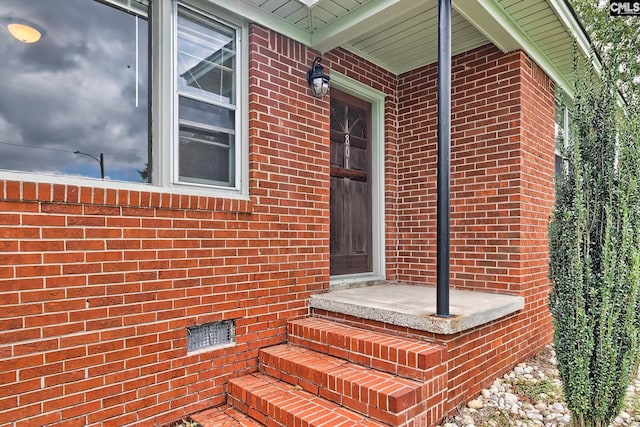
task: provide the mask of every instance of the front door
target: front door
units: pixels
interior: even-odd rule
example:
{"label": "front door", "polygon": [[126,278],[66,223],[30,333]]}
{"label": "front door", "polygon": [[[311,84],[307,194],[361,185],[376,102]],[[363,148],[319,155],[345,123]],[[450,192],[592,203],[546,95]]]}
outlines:
{"label": "front door", "polygon": [[330,275],[339,275],[372,272],[372,253],[371,140],[371,104],[355,97],[331,88],[331,126],[330,137],[331,151],[330,230]]}

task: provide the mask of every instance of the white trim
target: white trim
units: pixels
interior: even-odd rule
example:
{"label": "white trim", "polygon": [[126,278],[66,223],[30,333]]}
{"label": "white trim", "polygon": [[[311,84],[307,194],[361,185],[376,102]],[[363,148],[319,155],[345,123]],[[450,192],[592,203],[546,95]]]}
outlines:
{"label": "white trim", "polygon": [[312,33],[312,47],[322,52],[326,52],[341,45],[347,40],[352,40],[365,34],[375,27],[384,25],[400,16],[404,16],[413,12],[417,14],[422,10],[433,7],[435,0],[420,1],[412,0],[382,0],[367,3]]}
{"label": "white trim", "polygon": [[[173,104],[175,79],[173,53],[175,49],[176,25],[176,16],[177,0],[159,0],[153,2],[149,12],[150,38],[155,49],[151,49],[149,61],[150,73],[149,89],[152,99],[150,107],[151,119],[149,126],[151,145],[151,183],[105,180],[51,173],[41,173],[0,170],[0,179],[15,180],[27,182],[39,182],[86,187],[124,189],[136,191],[204,196],[241,200],[249,200],[248,109],[248,65],[249,61],[248,42],[248,23],[243,19],[229,15],[226,11],[220,10],[205,0],[186,0],[182,3],[191,9],[195,8],[215,20],[225,22],[236,28],[239,47],[239,64],[237,104],[239,108],[236,117],[236,148],[239,152],[236,157],[236,166],[240,169],[236,175],[236,188],[221,186],[200,186],[187,183],[180,185],[172,183],[172,166],[174,159],[172,155],[174,136],[173,124],[177,122],[177,114]],[[111,0],[110,4],[121,4]]]}
{"label": "white trim", "polygon": [[453,7],[456,11],[481,32],[495,45],[504,52],[509,52],[520,48],[529,55],[564,92],[568,94],[573,94],[572,85],[547,56],[524,32],[503,9],[500,5],[491,0],[477,0],[471,1],[461,0],[453,2]]}
{"label": "white trim", "polygon": [[580,25],[576,20],[565,0],[550,0],[548,2],[562,23],[575,40],[580,50],[586,58],[593,56],[592,63],[597,72],[600,73],[602,65],[597,57],[591,53],[593,49],[587,36]]}
{"label": "white trim", "polygon": [[243,1],[235,0],[209,0],[209,4],[215,4],[233,13],[243,17],[250,21],[255,22],[269,29],[273,29],[286,36],[307,46],[311,46],[311,35],[310,33],[278,16],[264,11],[257,7]]}
{"label": "white trim", "polygon": [[100,0],[104,3],[109,6],[113,6],[127,11],[135,15],[147,17],[148,16],[145,12],[135,5],[137,4],[143,4],[148,7],[150,6],[150,2],[147,0],[136,0],[132,3],[131,1],[123,0]]}
{"label": "white trim", "polygon": [[152,28],[152,40],[157,49],[153,49],[151,61],[152,71],[152,146],[152,185],[162,188],[171,188],[171,148],[173,136],[173,120],[174,116],[173,103],[173,71],[174,31],[166,31],[174,28],[173,5],[171,1],[159,1],[151,8],[152,14],[151,24]]}
{"label": "white trim", "polygon": [[373,271],[368,273],[350,275],[330,276],[330,287],[341,286],[348,284],[384,280],[386,272],[385,263],[385,191],[384,184],[385,180],[384,155],[385,137],[384,122],[385,93],[372,88],[337,72],[331,72],[331,86],[366,101],[371,104],[372,124],[372,160],[371,175],[372,181],[371,185],[372,207],[372,257]]}
{"label": "white trim", "polygon": [[[248,142],[248,69],[249,65],[248,42],[248,25],[244,22],[219,11],[211,5],[198,0],[172,0],[171,5],[171,40],[169,57],[163,65],[170,68],[170,83],[165,86],[170,86],[168,98],[164,98],[159,102],[169,102],[167,109],[171,110],[171,118],[169,122],[172,126],[169,134],[163,134],[160,151],[167,152],[167,164],[162,164],[163,169],[159,172],[161,176],[161,185],[170,188],[199,188],[203,191],[208,191],[212,197],[247,198],[249,193],[248,182],[249,169]],[[235,109],[236,113],[235,122],[235,152],[233,169],[235,174],[235,186],[216,185],[211,183],[207,184],[201,184],[179,180],[178,149],[179,121],[178,112],[179,94],[176,87],[177,65],[178,10],[179,6],[213,21],[218,22],[235,30],[236,44],[236,96]],[[163,45],[162,52],[166,54],[167,50]],[[223,108],[230,108],[227,104]]]}
{"label": "white trim", "polygon": [[215,198],[218,197],[227,199],[242,200],[250,200],[249,195],[235,194],[227,192],[220,194],[210,187],[205,188],[189,187],[184,186],[176,187],[165,187],[149,184],[126,181],[108,180],[103,180],[98,178],[78,177],[67,175],[61,175],[46,173],[20,172],[0,169],[0,180],[39,183],[45,183],[53,185],[71,185],[79,187],[93,188],[116,189],[164,194],[189,195]]}
{"label": "white trim", "polygon": [[384,275],[380,275],[373,273],[365,273],[361,274],[355,274],[335,276],[331,276],[330,281],[330,290],[334,291],[353,288],[355,287],[377,285],[386,283]]}

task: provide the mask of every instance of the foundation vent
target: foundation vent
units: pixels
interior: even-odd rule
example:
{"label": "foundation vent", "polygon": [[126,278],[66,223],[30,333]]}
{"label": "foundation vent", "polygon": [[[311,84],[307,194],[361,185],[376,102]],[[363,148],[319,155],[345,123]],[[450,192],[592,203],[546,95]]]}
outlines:
{"label": "foundation vent", "polygon": [[187,328],[187,338],[188,352],[214,348],[231,344],[235,342],[235,322],[231,320],[208,323]]}

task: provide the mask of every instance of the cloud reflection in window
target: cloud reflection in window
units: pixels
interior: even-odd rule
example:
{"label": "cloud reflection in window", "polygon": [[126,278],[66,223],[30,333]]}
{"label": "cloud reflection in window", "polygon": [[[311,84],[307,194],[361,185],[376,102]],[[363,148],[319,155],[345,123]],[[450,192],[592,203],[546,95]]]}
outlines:
{"label": "cloud reflection in window", "polygon": [[[0,4],[0,23],[10,17],[27,19],[46,29],[46,35],[34,44],[24,44],[12,37],[4,24],[0,31],[0,113],[0,169],[90,177],[100,177],[100,165],[85,156],[74,155],[74,150],[94,154],[104,153],[105,172],[108,179],[142,182],[141,174],[149,160],[148,103],[148,27],[146,17],[130,10],[116,8],[96,1],[80,0],[3,0]],[[146,6],[136,4],[138,11],[146,12]]]}

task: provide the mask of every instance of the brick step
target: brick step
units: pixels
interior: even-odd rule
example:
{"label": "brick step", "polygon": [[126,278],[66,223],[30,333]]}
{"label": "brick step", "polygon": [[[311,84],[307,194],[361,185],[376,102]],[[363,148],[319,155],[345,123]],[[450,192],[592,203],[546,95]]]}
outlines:
{"label": "brick step", "polygon": [[446,359],[446,347],[439,345],[357,328],[318,318],[309,317],[303,319],[293,320],[288,323],[288,342],[306,348],[396,375],[423,381],[431,379],[436,374],[433,368],[441,365]]}
{"label": "brick step", "polygon": [[293,386],[263,374],[256,373],[230,380],[228,384],[228,401],[234,407],[269,427],[291,427],[295,426],[308,427],[330,426],[335,427],[385,427],[385,424],[369,419],[365,416],[352,411],[307,392],[297,386]]}
{"label": "brick step", "polygon": [[261,372],[293,385],[345,407],[393,426],[400,426],[426,411],[427,383],[400,377],[392,374],[361,366],[311,350],[289,344],[285,344],[261,349],[259,355]]}
{"label": "brick step", "polygon": [[243,413],[235,409],[229,405],[222,405],[224,406],[215,407],[190,416],[191,420],[196,422],[202,427],[265,427],[264,425],[254,420]]}

